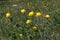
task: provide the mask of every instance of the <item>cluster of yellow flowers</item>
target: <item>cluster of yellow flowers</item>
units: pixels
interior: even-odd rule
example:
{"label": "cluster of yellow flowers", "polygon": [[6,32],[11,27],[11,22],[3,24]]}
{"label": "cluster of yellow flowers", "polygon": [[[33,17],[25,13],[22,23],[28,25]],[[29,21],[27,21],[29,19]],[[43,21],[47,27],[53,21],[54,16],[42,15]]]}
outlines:
{"label": "cluster of yellow flowers", "polygon": [[[30,11],[28,14],[28,16],[32,17],[33,15],[34,17],[34,11]],[[42,16],[42,13],[40,12],[36,12],[36,17],[38,17]],[[7,12],[6,15],[7,19],[8,18],[11,16],[10,12]],[[20,11],[23,15],[26,11],[25,9],[21,9]],[[50,15],[48,14],[45,15],[46,18],[50,18]]]}
{"label": "cluster of yellow flowers", "polygon": [[[34,16],[38,17],[42,16],[42,13],[40,12],[36,12],[36,13],[35,15],[34,11],[30,11],[28,14],[28,16],[32,17],[32,16],[36,15]],[[7,12],[6,14],[6,18],[9,18],[11,16],[10,12]],[[31,23],[32,22],[29,18],[27,21],[26,19],[26,23],[27,25]],[[26,11],[26,9],[21,9],[20,11],[23,15]],[[45,18],[49,19],[51,17],[49,16],[51,15],[47,14],[46,13]],[[33,30],[37,30],[37,26],[33,26],[32,28]],[[19,34],[20,37],[23,37],[23,34]]]}
{"label": "cluster of yellow flowers", "polygon": [[[28,14],[28,16],[34,16],[34,11],[30,11]],[[36,17],[38,17],[42,16],[41,12],[36,12]],[[25,9],[21,9],[20,13],[21,12],[23,14],[27,11]],[[7,18],[11,16],[10,12],[7,12],[6,15]],[[50,18],[50,15],[48,14],[47,13],[45,17],[47,18]]]}
{"label": "cluster of yellow flowers", "polygon": [[[32,29],[32,30],[36,31],[38,29],[37,26],[33,26]],[[21,39],[23,36],[23,34],[21,33],[19,35]]]}

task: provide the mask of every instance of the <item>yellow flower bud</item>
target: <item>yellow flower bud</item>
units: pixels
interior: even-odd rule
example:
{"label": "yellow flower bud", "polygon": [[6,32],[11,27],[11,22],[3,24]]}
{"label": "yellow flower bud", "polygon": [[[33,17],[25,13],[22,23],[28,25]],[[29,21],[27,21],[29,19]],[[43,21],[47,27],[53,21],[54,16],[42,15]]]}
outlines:
{"label": "yellow flower bud", "polygon": [[39,16],[43,15],[39,12],[37,12],[36,15],[37,17],[41,17]]}
{"label": "yellow flower bud", "polygon": [[30,24],[31,22],[31,20],[27,20],[26,23],[26,24]]}
{"label": "yellow flower bud", "polygon": [[21,9],[21,13],[25,13],[27,11],[25,9]]}
{"label": "yellow flower bud", "polygon": [[8,12],[7,14],[6,12],[6,16],[7,18],[11,16],[12,15]]}
{"label": "yellow flower bud", "polygon": [[37,27],[35,26],[31,28],[34,30],[37,30]]}
{"label": "yellow flower bud", "polygon": [[46,16],[46,18],[50,18],[50,15],[46,14],[45,18]]}
{"label": "yellow flower bud", "polygon": [[23,37],[23,34],[19,34],[20,37]]}
{"label": "yellow flower bud", "polygon": [[32,11],[31,12],[30,11],[28,15],[30,16],[33,16],[34,14],[34,12]]}

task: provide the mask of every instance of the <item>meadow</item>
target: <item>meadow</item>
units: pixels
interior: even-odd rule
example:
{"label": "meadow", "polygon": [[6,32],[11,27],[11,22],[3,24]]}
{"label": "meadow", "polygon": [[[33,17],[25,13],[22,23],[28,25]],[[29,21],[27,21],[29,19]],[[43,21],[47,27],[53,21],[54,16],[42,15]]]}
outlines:
{"label": "meadow", "polygon": [[60,40],[60,0],[0,0],[0,40]]}

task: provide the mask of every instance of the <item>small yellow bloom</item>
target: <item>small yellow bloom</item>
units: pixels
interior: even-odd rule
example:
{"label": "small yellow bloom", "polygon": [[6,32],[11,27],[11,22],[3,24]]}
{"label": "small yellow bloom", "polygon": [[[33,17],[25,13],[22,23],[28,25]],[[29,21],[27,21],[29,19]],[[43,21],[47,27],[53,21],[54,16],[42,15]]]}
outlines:
{"label": "small yellow bloom", "polygon": [[12,15],[8,12],[7,14],[6,12],[6,16],[7,18],[11,16]]}
{"label": "small yellow bloom", "polygon": [[46,18],[50,18],[50,15],[46,14],[45,18],[46,16]]}
{"label": "small yellow bloom", "polygon": [[33,16],[34,14],[34,12],[32,11],[31,12],[30,11],[28,15],[30,16]]}
{"label": "small yellow bloom", "polygon": [[23,37],[23,34],[19,34],[20,37]]}
{"label": "small yellow bloom", "polygon": [[43,15],[39,12],[37,12],[36,15],[37,17],[41,17],[39,16]]}
{"label": "small yellow bloom", "polygon": [[31,28],[34,30],[37,30],[37,27],[35,26]]}
{"label": "small yellow bloom", "polygon": [[31,20],[27,20],[26,23],[26,24],[30,24],[31,22]]}
{"label": "small yellow bloom", "polygon": [[21,9],[21,13],[25,13],[27,11],[25,9]]}

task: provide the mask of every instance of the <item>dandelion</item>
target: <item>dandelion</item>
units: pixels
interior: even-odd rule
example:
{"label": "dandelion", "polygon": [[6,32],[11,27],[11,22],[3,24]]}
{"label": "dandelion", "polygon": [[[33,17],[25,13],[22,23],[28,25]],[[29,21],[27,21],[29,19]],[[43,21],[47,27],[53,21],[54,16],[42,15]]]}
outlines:
{"label": "dandelion", "polygon": [[6,16],[7,18],[11,16],[12,15],[8,12],[7,14],[6,12]]}
{"label": "dandelion", "polygon": [[34,12],[32,11],[31,12],[30,11],[28,15],[30,16],[33,16],[34,14]]}
{"label": "dandelion", "polygon": [[27,20],[26,23],[26,24],[30,24],[31,22],[31,20]]}
{"label": "dandelion", "polygon": [[37,27],[35,26],[31,28],[34,30],[37,30]]}
{"label": "dandelion", "polygon": [[50,15],[46,14],[45,18],[46,16],[46,18],[50,18]]}
{"label": "dandelion", "polygon": [[25,13],[27,11],[25,9],[21,9],[21,13]]}
{"label": "dandelion", "polygon": [[37,12],[36,15],[37,17],[41,17],[39,16],[43,15],[39,12]]}

